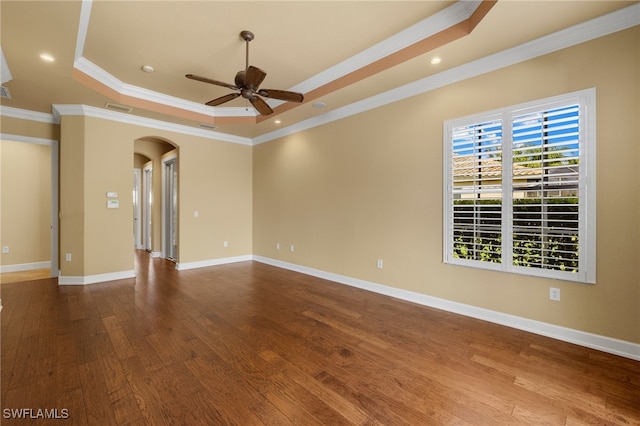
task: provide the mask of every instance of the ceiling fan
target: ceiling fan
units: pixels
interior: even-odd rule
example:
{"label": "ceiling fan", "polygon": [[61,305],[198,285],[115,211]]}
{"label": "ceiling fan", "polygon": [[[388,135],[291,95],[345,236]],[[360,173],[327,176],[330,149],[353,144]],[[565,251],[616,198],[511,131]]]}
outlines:
{"label": "ceiling fan", "polygon": [[185,74],[187,78],[228,88],[240,92],[228,94],[205,103],[206,105],[213,106],[217,106],[241,96],[250,101],[256,110],[262,115],[269,115],[273,113],[272,108],[259,96],[292,102],[302,102],[304,98],[303,94],[296,92],[272,89],[259,89],[260,85],[266,76],[265,72],[259,68],[249,65],[249,42],[254,39],[254,34],[250,31],[245,30],[240,33],[240,37],[246,42],[246,64],[245,69],[238,72],[235,77],[235,84],[230,84],[192,74]]}

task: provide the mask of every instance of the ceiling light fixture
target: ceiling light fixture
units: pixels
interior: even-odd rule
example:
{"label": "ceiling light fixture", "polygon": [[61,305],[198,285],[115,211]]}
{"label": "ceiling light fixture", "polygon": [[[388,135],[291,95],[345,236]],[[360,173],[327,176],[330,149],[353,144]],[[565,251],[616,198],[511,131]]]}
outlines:
{"label": "ceiling light fixture", "polygon": [[149,73],[155,72],[154,67],[153,67],[149,65],[145,65],[141,68],[144,72]]}
{"label": "ceiling light fixture", "polygon": [[55,60],[53,56],[47,53],[43,53],[39,55],[41,56],[40,57],[43,61],[48,62],[54,62]]}
{"label": "ceiling light fixture", "polygon": [[316,102],[312,104],[313,107],[319,109],[325,108],[327,105],[326,103],[322,102]]}
{"label": "ceiling light fixture", "polygon": [[276,124],[281,124],[281,120],[278,119],[273,122]]}
{"label": "ceiling light fixture", "polygon": [[439,64],[441,62],[441,58],[436,56],[437,57],[433,57],[430,61],[431,64],[434,65]]}

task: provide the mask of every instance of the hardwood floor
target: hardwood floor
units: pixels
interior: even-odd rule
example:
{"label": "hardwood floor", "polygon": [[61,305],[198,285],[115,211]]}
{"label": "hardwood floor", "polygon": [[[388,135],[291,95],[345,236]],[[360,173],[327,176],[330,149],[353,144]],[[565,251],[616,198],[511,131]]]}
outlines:
{"label": "hardwood floor", "polygon": [[[172,263],[138,252],[137,278],[85,286],[58,286],[50,279],[2,285],[1,362],[2,424],[191,425],[307,425],[368,424],[547,425],[640,425],[640,363],[631,360],[493,324],[444,312],[254,262],[248,262],[176,272]],[[66,420],[10,419],[18,413],[32,417],[58,415]]]}

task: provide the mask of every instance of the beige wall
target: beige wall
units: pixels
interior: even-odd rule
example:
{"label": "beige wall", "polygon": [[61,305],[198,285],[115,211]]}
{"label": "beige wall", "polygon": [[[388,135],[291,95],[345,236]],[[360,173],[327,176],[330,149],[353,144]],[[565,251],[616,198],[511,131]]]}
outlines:
{"label": "beige wall", "polygon": [[[199,261],[252,254],[252,147],[229,143],[210,141],[194,140],[192,144],[180,144],[178,161],[180,213],[179,239],[180,243],[178,251],[181,263]],[[198,211],[198,218],[194,217],[194,211]],[[228,241],[228,247],[224,247],[224,241]]]}
{"label": "beige wall", "polygon": [[[179,148],[179,192],[181,212],[179,226],[179,263],[186,263],[247,254],[252,254],[251,227],[251,147],[212,140],[89,117],[63,116],[61,126],[61,224],[61,255],[72,253],[72,262],[61,262],[62,276],[88,276],[129,271],[133,269],[132,201],[131,197],[134,142],[140,138],[165,140]],[[106,192],[119,192],[120,209],[106,209]],[[161,172],[154,165],[154,185],[161,180]],[[229,248],[223,247],[222,240],[229,240]],[[193,210],[199,210],[199,218],[193,218]]]}
{"label": "beige wall", "polygon": [[147,163],[151,160],[149,158],[143,155],[139,154],[135,153],[137,154],[134,154],[134,169],[138,169],[142,170],[146,163]]}
{"label": "beige wall", "polygon": [[[254,147],[254,254],[479,307],[633,342],[640,343],[640,249],[639,192],[640,176],[638,167],[640,131],[638,124],[640,113],[639,60],[640,31],[638,27],[426,93],[412,98]],[[442,133],[443,121],[489,110],[592,87],[597,87],[597,282],[596,286],[446,265],[442,261],[443,162]],[[550,286],[561,288],[562,302],[549,301]],[[384,269],[376,269],[376,259],[384,259]],[[288,249],[290,244],[296,245],[293,253]]]}
{"label": "beige wall", "polygon": [[[63,276],[85,276],[84,259],[84,229],[85,215],[84,198],[84,142],[85,134],[84,118],[77,116],[62,117],[63,132],[61,130],[60,155],[60,165],[59,178],[60,186],[59,225],[60,271]],[[71,254],[71,261],[67,262],[65,258],[66,254]]]}
{"label": "beige wall", "polygon": [[18,135],[36,138],[40,138],[50,140],[59,140],[60,125],[59,125],[17,118],[1,116],[0,121],[0,127],[3,134],[12,135]]}
{"label": "beige wall", "polygon": [[[179,148],[180,225],[179,262],[184,263],[249,254],[255,254],[480,307],[640,344],[640,168],[640,147],[639,28],[634,28],[329,124],[251,148],[238,145],[88,117],[64,116],[60,128],[60,264],[63,276],[83,276],[132,270],[132,204],[130,195],[134,142],[142,137],[168,140]],[[442,124],[444,120],[596,86],[597,90],[597,285],[588,285],[459,267],[442,264]],[[2,133],[58,140],[59,126],[3,117]],[[121,206],[116,212],[106,210],[106,191],[119,191]],[[548,287],[561,287],[562,302],[548,301]],[[73,253],[73,262],[64,262],[64,253]],[[376,259],[384,259],[384,269],[376,269]],[[154,186],[162,173],[154,168]]]}
{"label": "beige wall", "polygon": [[49,145],[3,140],[0,143],[0,161],[1,181],[0,214],[1,220],[0,247],[8,246],[10,251],[6,254],[0,254],[0,265],[5,266],[51,261],[51,255],[51,157],[52,153]]}

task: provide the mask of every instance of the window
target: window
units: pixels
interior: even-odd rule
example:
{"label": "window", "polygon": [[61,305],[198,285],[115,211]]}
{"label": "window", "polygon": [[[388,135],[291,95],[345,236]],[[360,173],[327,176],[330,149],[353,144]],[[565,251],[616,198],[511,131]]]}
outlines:
{"label": "window", "polygon": [[446,122],[444,128],[445,162],[444,261],[448,263],[552,278],[591,283],[595,283],[595,88]]}

